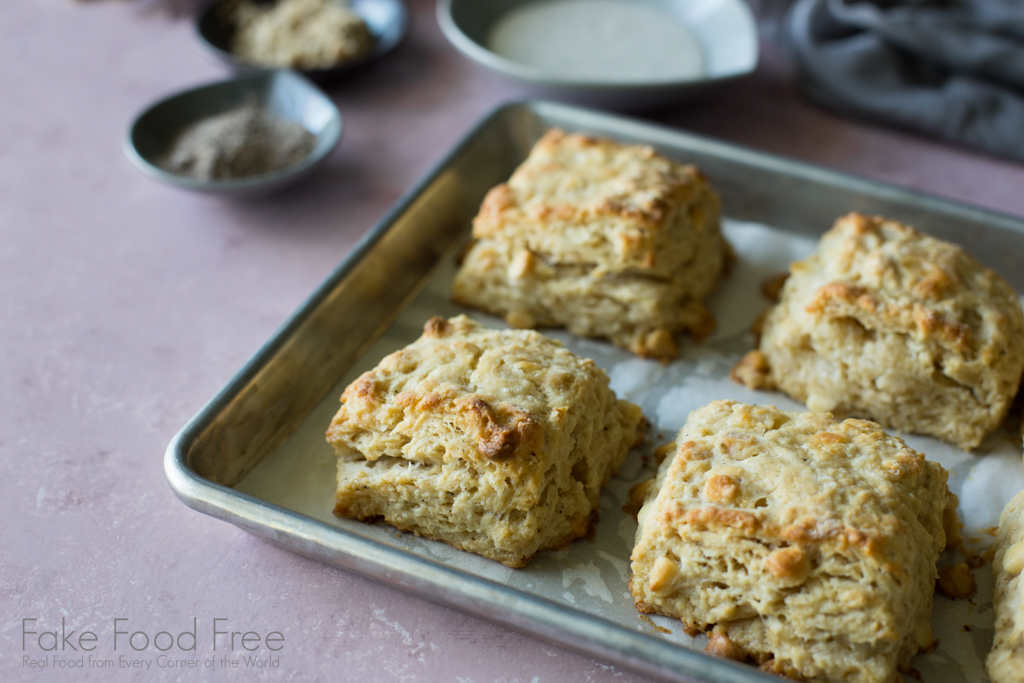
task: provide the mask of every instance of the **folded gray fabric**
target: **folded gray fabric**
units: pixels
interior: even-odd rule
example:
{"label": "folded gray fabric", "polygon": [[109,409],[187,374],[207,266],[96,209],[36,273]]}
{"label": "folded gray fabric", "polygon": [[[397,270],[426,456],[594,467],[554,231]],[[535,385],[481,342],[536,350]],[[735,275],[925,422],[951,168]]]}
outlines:
{"label": "folded gray fabric", "polygon": [[998,155],[1024,161],[1024,0],[905,0],[885,3],[862,0],[797,0],[783,27],[783,40],[797,62],[803,90],[810,99],[835,111],[908,128]]}

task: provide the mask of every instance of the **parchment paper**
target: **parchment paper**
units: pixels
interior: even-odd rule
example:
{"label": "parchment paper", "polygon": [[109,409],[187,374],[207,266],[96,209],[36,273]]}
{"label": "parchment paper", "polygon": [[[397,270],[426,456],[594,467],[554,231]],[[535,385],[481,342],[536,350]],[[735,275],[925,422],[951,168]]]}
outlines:
{"label": "parchment paper", "polygon": [[[547,331],[577,354],[592,358],[607,371],[616,394],[640,405],[652,425],[646,445],[631,452],[619,473],[602,494],[596,540],[579,540],[562,551],[541,553],[527,568],[515,570],[443,544],[400,533],[385,524],[365,524],[333,517],[336,458],[323,438],[345,386],[386,355],[417,339],[430,316],[466,313],[490,327],[504,327],[503,321],[456,306],[450,300],[454,263],[444,262],[418,297],[281,448],[268,455],[235,489],[333,525],[348,528],[390,546],[399,547],[646,633],[653,633],[685,647],[704,649],[705,636],[685,636],[679,621],[663,617],[650,617],[663,633],[637,614],[626,585],[636,522],[622,510],[630,487],[654,474],[648,455],[655,447],[673,438],[690,411],[718,398],[773,405],[792,411],[804,408],[782,394],[753,391],[729,381],[728,372],[737,360],[753,346],[752,323],[771,304],[759,294],[763,279],[786,270],[790,262],[813,252],[815,240],[782,229],[727,220],[723,227],[739,258],[727,279],[708,303],[718,323],[717,331],[700,345],[686,344],[680,358],[667,366],[638,358],[607,343],[584,339],[559,331]],[[990,532],[1006,502],[1024,487],[1024,467],[1018,435],[1002,431],[992,434],[973,455],[932,438],[901,434],[908,444],[950,471],[950,488],[960,496],[960,513],[969,549],[981,553],[992,541]],[[939,646],[932,652],[919,654],[911,664],[931,683],[987,682],[982,663],[992,642],[991,567],[986,565],[974,571],[979,591],[970,601],[935,596],[932,623]],[[939,565],[963,561],[963,552],[957,550],[945,552]]]}

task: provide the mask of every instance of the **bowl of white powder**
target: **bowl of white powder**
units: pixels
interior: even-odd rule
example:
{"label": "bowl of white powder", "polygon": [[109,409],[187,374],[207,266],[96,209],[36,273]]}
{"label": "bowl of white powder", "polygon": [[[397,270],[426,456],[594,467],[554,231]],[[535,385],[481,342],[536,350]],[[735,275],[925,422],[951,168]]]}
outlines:
{"label": "bowl of white powder", "polygon": [[157,180],[186,189],[224,195],[250,195],[267,193],[297,181],[323,162],[340,141],[342,126],[341,116],[332,102],[306,78],[289,70],[245,76],[210,84],[176,94],[150,107],[132,123],[125,141],[125,152],[135,166]]}
{"label": "bowl of white powder", "polygon": [[544,93],[630,110],[694,95],[712,86],[750,74],[758,64],[758,38],[755,18],[744,0],[438,0],[437,17],[445,36],[458,50],[477,63]]}

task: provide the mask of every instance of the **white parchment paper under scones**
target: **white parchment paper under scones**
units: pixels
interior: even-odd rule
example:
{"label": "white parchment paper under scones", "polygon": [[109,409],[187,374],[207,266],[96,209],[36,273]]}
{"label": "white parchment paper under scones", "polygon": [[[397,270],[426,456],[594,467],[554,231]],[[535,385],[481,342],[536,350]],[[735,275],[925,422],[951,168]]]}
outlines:
{"label": "white parchment paper under scones", "polygon": [[473,243],[453,285],[455,301],[504,317],[512,327],[564,327],[581,336],[605,338],[640,355],[667,360],[677,355],[677,336],[686,330],[701,338],[712,330],[715,322],[701,301],[718,285],[729,251],[720,229],[720,199],[696,168],[666,159],[647,146],[629,146],[554,129],[545,134],[508,181],[490,190],[473,222]]}
{"label": "white parchment paper under scones", "polygon": [[995,613],[995,630],[993,646],[986,662],[986,670],[993,683],[1024,683],[1024,579],[1020,576],[1024,570],[1024,491],[1010,501],[1001,515],[998,533],[995,540],[993,564],[994,584],[993,606]]}
{"label": "white parchment paper under scones", "polygon": [[341,406],[326,435],[339,457],[335,515],[365,520],[381,517],[394,526],[519,568],[541,550],[561,547],[589,533],[600,492],[637,440],[642,416],[638,407],[615,398],[605,373],[590,360],[577,357],[558,342],[531,330],[488,330],[463,315],[450,320],[431,318],[419,340],[384,358],[376,368],[363,374],[344,391]]}
{"label": "white parchment paper under scones", "polygon": [[975,448],[998,425],[1010,407],[1024,368],[1024,316],[1018,296],[1003,278],[981,266],[957,245],[926,236],[907,226],[882,218],[851,214],[838,220],[833,228],[822,237],[816,254],[792,265],[778,305],[765,317],[759,348],[738,364],[732,375],[752,388],[778,388],[815,410],[868,417],[888,427],[935,436],[967,449]]}
{"label": "white parchment paper under scones", "polygon": [[960,540],[955,496],[947,490],[947,471],[864,419],[839,422],[827,413],[796,413],[718,400],[692,413],[676,439],[677,449],[662,464],[640,512],[629,586],[640,610],[679,618],[689,627],[726,634],[733,653],[748,654],[766,670],[810,681],[892,683],[898,667],[932,642],[930,623],[937,557],[948,541]]}

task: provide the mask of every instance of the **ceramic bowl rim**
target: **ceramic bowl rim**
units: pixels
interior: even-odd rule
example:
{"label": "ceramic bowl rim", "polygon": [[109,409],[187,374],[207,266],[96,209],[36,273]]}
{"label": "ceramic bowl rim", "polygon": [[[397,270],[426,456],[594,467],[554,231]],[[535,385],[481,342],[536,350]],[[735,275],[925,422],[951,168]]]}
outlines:
{"label": "ceramic bowl rim", "polygon": [[749,67],[720,75],[691,78],[644,81],[600,81],[558,77],[498,55],[475,41],[463,32],[452,15],[451,8],[455,0],[438,0],[436,6],[436,18],[446,39],[466,56],[485,67],[509,77],[535,85],[591,91],[643,91],[705,85],[727,81],[750,74],[756,69],[761,54],[756,20],[752,10],[743,0],[721,0],[735,6],[743,17],[743,26],[739,29],[747,33],[753,47],[753,55]]}
{"label": "ceramic bowl rim", "polygon": [[[134,117],[123,140],[124,152],[134,166],[150,177],[168,184],[186,189],[214,193],[230,193],[278,185],[294,177],[300,176],[324,160],[340,143],[344,127],[343,118],[334,103],[307,78],[296,72],[285,70],[277,70],[245,75],[208,82],[175,92],[151,104]],[[176,100],[193,96],[201,92],[212,92],[238,82],[248,82],[254,85],[262,81],[272,81],[279,78],[296,79],[300,87],[305,89],[309,96],[320,99],[328,106],[331,116],[323,130],[313,134],[317,137],[312,151],[300,162],[273,173],[240,178],[206,181],[171,172],[155,164],[138,150],[136,143],[136,135],[145,118]],[[196,119],[183,124],[179,131],[201,119]]]}

